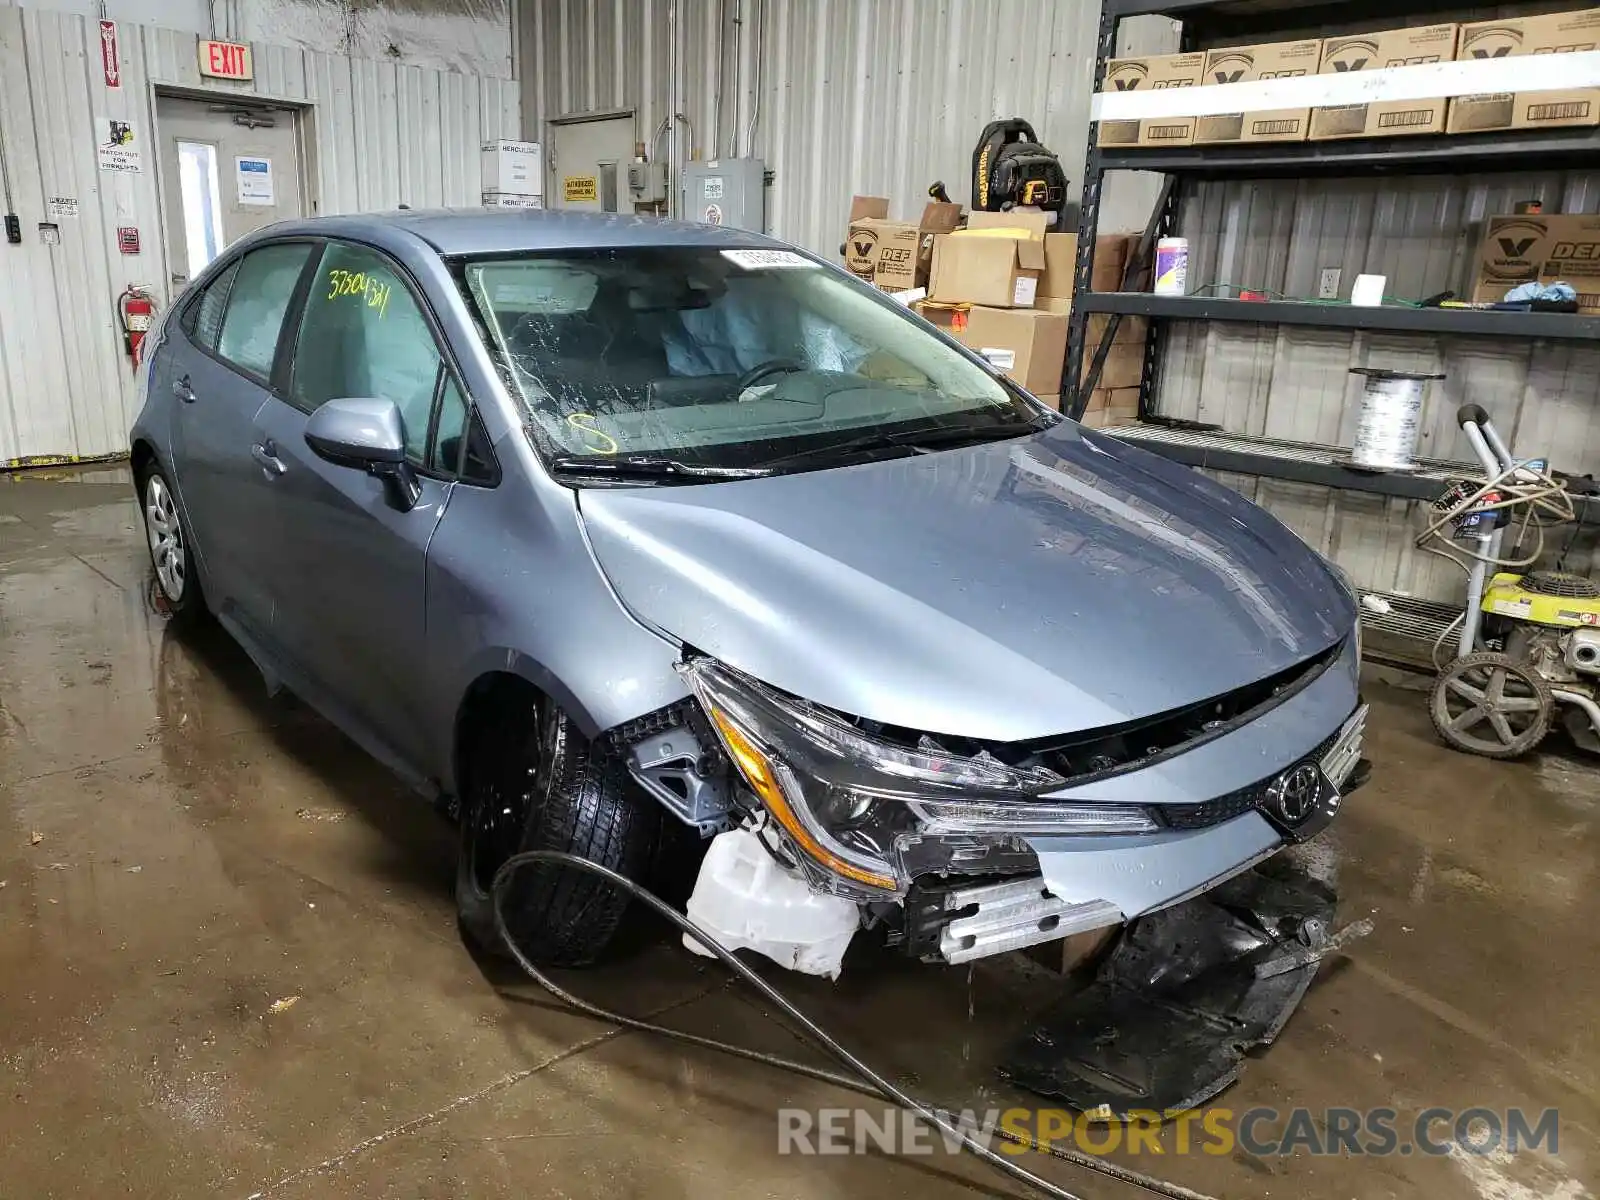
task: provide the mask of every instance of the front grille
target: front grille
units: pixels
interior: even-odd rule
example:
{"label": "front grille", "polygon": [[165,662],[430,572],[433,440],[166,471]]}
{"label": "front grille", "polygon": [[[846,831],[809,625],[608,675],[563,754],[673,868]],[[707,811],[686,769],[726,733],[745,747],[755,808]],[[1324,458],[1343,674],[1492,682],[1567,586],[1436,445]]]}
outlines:
{"label": "front grille", "polygon": [[1221,824],[1257,807],[1264,795],[1270,779],[1204,803],[1161,806],[1159,815],[1168,827],[1181,830],[1193,830]]}
{"label": "front grille", "polygon": [[[1245,787],[1211,800],[1193,804],[1175,804],[1158,806],[1154,810],[1159,818],[1170,828],[1181,830],[1194,830],[1221,824],[1257,807],[1262,803],[1268,788],[1279,772]],[[1304,757],[1319,763],[1331,749],[1340,735],[1337,730]]]}
{"label": "front grille", "polygon": [[1128,770],[1144,768],[1251,721],[1316,679],[1338,656],[1344,647],[1340,643],[1319,655],[1269,677],[1202,702],[1115,727],[1104,727],[1074,735],[1071,739],[1055,739],[1029,746],[1037,761],[1061,775],[1069,783],[1075,785]]}

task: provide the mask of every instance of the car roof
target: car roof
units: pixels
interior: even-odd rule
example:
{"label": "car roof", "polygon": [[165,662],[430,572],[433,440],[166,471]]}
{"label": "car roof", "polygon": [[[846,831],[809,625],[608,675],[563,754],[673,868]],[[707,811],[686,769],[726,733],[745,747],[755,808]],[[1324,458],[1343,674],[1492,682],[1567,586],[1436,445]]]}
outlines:
{"label": "car roof", "polygon": [[603,249],[636,246],[681,246],[786,248],[786,243],[744,230],[669,220],[656,217],[567,210],[462,208],[427,210],[400,210],[381,213],[324,217],[276,224],[270,228],[273,235],[298,234],[359,237],[376,235],[385,230],[407,231],[426,242],[442,255],[455,256],[565,249]]}

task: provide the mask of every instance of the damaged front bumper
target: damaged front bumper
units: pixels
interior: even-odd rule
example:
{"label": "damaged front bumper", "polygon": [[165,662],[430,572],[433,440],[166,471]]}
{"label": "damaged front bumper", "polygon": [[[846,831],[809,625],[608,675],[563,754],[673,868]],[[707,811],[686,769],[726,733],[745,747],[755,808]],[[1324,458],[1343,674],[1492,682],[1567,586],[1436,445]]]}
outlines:
{"label": "damaged front bumper", "polygon": [[1365,782],[1370,771],[1361,755],[1368,709],[1362,704],[1313,762],[1326,784],[1292,824],[1282,814],[1285,784],[1305,763],[1296,763],[1255,786],[1255,807],[1210,828],[1124,838],[1029,838],[1040,865],[1039,873],[1016,879],[968,885],[942,883],[913,888],[906,902],[906,946],[911,953],[928,960],[957,964],[1114,925],[1192,898],[1261,862],[1292,840],[1305,840],[1325,828],[1345,796]]}
{"label": "damaged front bumper", "polygon": [[[747,786],[743,838],[753,837],[814,894],[827,900],[829,928],[844,911],[890,927],[892,939],[923,960],[958,963],[1117,924],[1184,901],[1259,863],[1287,843],[1311,838],[1336,816],[1343,796],[1366,778],[1361,752],[1367,713],[1357,694],[1357,655],[1352,641],[1307,681],[1247,718],[1126,768],[1068,782],[1025,760],[1004,762],[985,751],[962,758],[926,736],[912,748],[701,659],[681,666],[717,739]],[[719,930],[783,962],[795,958],[786,945],[763,946],[762,897],[748,893],[736,897],[703,872],[695,891],[730,921]]]}

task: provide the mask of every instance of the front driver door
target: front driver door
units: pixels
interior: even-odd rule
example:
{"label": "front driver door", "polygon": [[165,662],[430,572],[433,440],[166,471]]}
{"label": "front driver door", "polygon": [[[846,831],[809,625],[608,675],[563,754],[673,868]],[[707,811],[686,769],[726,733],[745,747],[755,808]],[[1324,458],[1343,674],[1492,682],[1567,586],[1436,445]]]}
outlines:
{"label": "front driver door", "polygon": [[[378,754],[404,770],[415,765],[408,748],[431,744],[424,739],[425,573],[427,546],[448,502],[452,476],[429,463],[429,430],[440,398],[461,404],[461,394],[442,358],[433,330],[401,271],[384,255],[367,247],[330,241],[309,286],[285,390],[262,407],[256,419],[256,449],[272,461],[273,639],[315,693],[308,696]],[[358,469],[332,464],[314,455],[303,439],[307,416],[323,403],[339,397],[382,397],[396,402],[405,424],[407,452],[421,485],[421,499],[409,510],[396,507],[381,481]]]}

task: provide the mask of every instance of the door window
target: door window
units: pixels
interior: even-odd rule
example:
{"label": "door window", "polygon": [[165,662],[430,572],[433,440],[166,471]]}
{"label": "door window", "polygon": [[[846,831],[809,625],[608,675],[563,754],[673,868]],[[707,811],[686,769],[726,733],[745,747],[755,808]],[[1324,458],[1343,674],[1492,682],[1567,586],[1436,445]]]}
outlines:
{"label": "door window", "polygon": [[451,375],[447,373],[442,390],[433,451],[428,465],[436,472],[457,477],[464,482],[483,485],[492,484],[495,477],[495,467],[482,426]]}
{"label": "door window", "polygon": [[183,327],[193,340],[209,351],[215,351],[217,341],[231,286],[240,266],[236,261],[224,269],[205,289],[197,301],[187,306],[182,319]]}
{"label": "door window", "polygon": [[393,265],[377,252],[349,244],[329,243],[308,295],[296,349],[290,399],[308,414],[327,400],[344,397],[377,397],[394,401],[403,419],[407,457],[417,466],[424,465],[432,408],[443,360],[420,306]]}
{"label": "door window", "polygon": [[216,349],[217,355],[242,369],[263,379],[270,375],[284,316],[312,247],[305,243],[287,243],[266,246],[248,253],[240,263],[229,298]]}
{"label": "door window", "polygon": [[181,204],[189,271],[196,274],[219,253],[223,246],[222,231],[223,225],[215,145],[179,140],[177,144]]}

